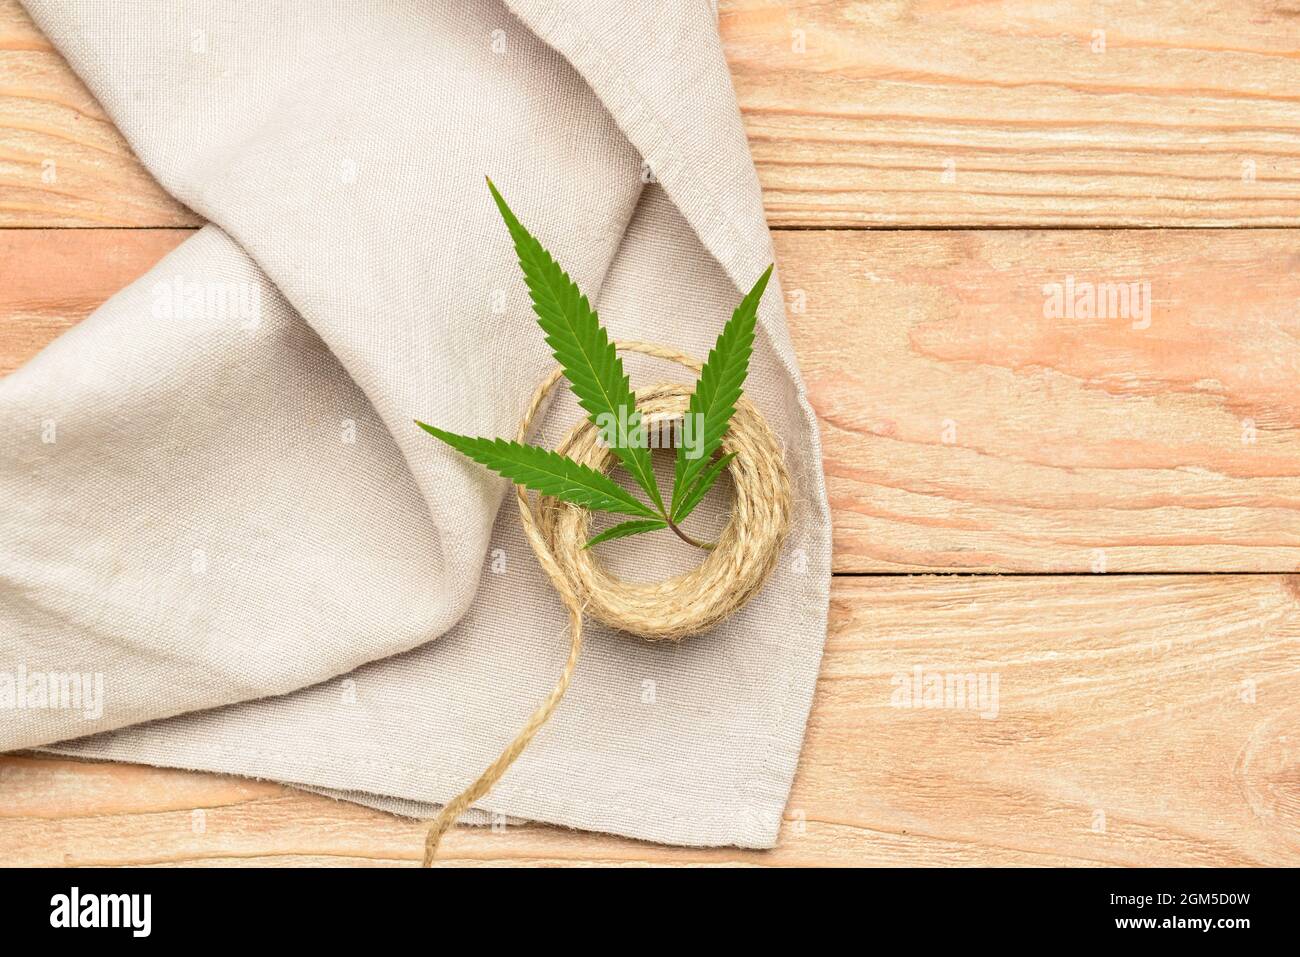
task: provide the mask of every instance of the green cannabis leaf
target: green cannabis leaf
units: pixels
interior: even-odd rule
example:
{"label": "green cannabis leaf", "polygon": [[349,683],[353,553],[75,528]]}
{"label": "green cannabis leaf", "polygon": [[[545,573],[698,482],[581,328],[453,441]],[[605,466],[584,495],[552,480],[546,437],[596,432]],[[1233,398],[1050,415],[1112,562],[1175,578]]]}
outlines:
{"label": "green cannabis leaf", "polygon": [[603,542],[631,536],[636,534],[668,528],[667,522],[662,519],[651,519],[649,520],[632,520],[612,527],[594,537],[585,544],[583,548],[590,548]]}
{"label": "green cannabis leaf", "polygon": [[623,514],[656,517],[656,513],[638,500],[603,473],[550,450],[513,441],[472,437],[455,434],[417,421],[417,425],[462,453],[513,481],[540,493],[594,509]]}
{"label": "green cannabis leaf", "polygon": [[614,346],[587,299],[560,266],[518,220],[490,179],[487,184],[510,232],[541,328],[575,395],[595,426],[608,429],[626,425],[626,431],[608,444],[639,486],[649,495],[660,513],[665,509],[654,477],[649,450],[635,408],[635,397]]}
{"label": "green cannabis leaf", "polygon": [[601,472],[552,451],[518,442],[460,435],[417,421],[419,427],[477,462],[533,491],[591,509],[632,516],[633,520],[616,525],[593,537],[585,546],[668,528],[688,543],[710,550],[713,546],[687,535],[678,524],[690,515],[735,456],[718,454],[746,378],[753,344],[757,307],[773,269],[769,266],[735,310],[703,366],[686,414],[691,423],[682,426],[686,439],[677,445],[671,506],[666,507],[653,473],[650,453],[629,379],[613,344],[586,297],[544,247],[521,224],[489,178],[488,186],[510,233],[541,328],[580,405],[607,440],[607,444],[652,503],[645,504]]}
{"label": "green cannabis leaf", "polygon": [[[752,352],[758,304],[773,270],[769,265],[726,324],[702,368],[698,382],[689,401],[686,421],[688,427],[703,428],[696,442],[679,444],[677,450],[670,520],[678,521],[691,511],[716,479],[722,470],[707,467],[720,445],[741,394]],[[696,484],[704,485],[696,495]],[[688,444],[696,447],[688,451]]]}
{"label": "green cannabis leaf", "polygon": [[715,459],[697,478],[689,491],[678,498],[675,484],[674,491],[674,510],[671,517],[675,523],[679,523],[690,515],[734,457],[734,452]]}

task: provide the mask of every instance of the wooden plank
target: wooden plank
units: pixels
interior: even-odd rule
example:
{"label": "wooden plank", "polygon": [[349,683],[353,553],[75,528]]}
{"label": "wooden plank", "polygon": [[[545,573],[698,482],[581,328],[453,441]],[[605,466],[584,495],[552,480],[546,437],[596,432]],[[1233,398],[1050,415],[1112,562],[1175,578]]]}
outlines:
{"label": "wooden plank", "polygon": [[[822,427],[835,530],[835,568],[839,571],[1297,571],[1300,556],[1300,233],[1284,230],[1192,231],[902,232],[797,231],[777,234],[777,248],[796,350]],[[182,230],[0,230],[0,371],[10,371],[117,289],[133,280],[189,233]],[[1073,276],[1080,291],[1085,283],[1150,282],[1151,316],[1047,318],[1043,286]]]}
{"label": "wooden plank", "polygon": [[869,0],[735,0],[719,5],[727,54],[773,225],[863,225],[1294,225],[1300,222],[1300,20],[1290,0],[1169,0],[1156,4],[1097,3],[1092,0],[1006,0],[996,3],[944,0],[904,3]]}
{"label": "wooden plank", "polygon": [[[1297,225],[1300,215],[1300,19],[1284,0],[1246,0],[1209,4],[1193,0],[1127,7],[1081,0],[1008,0],[994,5],[945,0],[917,3],[721,0],[718,20],[773,226],[1021,225]],[[88,93],[14,0],[0,0],[0,226],[193,225],[193,215],[166,197],[141,168]],[[1096,30],[1105,30],[1105,52],[1092,53]],[[51,161],[57,181],[44,182]]]}
{"label": "wooden plank", "polygon": [[135,158],[128,145],[86,89],[15,0],[0,0],[0,226],[178,226],[199,224],[200,219],[167,195]]}
{"label": "wooden plank", "polygon": [[[973,571],[1296,571],[1300,563],[1300,236],[1295,231],[797,232],[776,237],[783,284],[792,298],[791,333],[811,398],[823,426],[824,460],[835,523],[835,568],[840,571],[891,571],[932,568]],[[1099,317],[1084,316],[1085,290],[1136,282],[1151,311],[1125,314],[1106,294]],[[1073,276],[1075,311],[1057,318],[1044,288],[1066,290]]]}
{"label": "wooden plank", "polygon": [[[836,578],[827,648],[803,755],[778,847],[773,852],[672,848],[540,826],[455,830],[443,843],[445,861],[464,865],[576,864],[917,865],[1300,865],[1300,808],[1294,792],[1300,773],[1300,578],[1293,576],[937,577]],[[419,823],[259,782],[146,768],[11,756],[0,759],[0,863],[20,865],[105,864],[415,864],[421,847]],[[900,697],[919,667],[923,690],[933,675],[984,675],[985,696],[974,708],[932,707]]]}
{"label": "wooden plank", "polygon": [[12,372],[58,336],[145,272],[192,233],[185,229],[88,230],[84,229],[28,230],[0,230],[0,376]]}

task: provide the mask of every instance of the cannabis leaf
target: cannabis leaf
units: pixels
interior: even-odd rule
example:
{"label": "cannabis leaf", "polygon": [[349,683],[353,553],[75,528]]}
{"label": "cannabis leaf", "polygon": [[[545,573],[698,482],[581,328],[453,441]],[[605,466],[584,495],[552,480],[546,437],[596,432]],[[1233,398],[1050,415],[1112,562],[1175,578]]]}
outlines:
{"label": "cannabis leaf", "polygon": [[[587,299],[560,266],[518,220],[490,179],[486,181],[511,235],[541,328],[580,405],[588,412],[592,423],[604,429],[616,456],[661,512],[665,509],[654,477],[650,453],[635,408],[635,397],[614,346]],[[626,432],[611,437],[608,430],[626,426]]]}
{"label": "cannabis leaf", "polygon": [[672,514],[674,523],[679,523],[689,516],[734,457],[734,452],[715,459],[698,477],[688,492],[675,501],[675,510]]}
{"label": "cannabis leaf", "polygon": [[416,421],[417,425],[462,453],[513,481],[543,494],[590,508],[623,514],[656,517],[655,513],[603,473],[547,449],[507,440],[470,437],[456,434]]}
{"label": "cannabis leaf", "polygon": [[597,535],[587,542],[584,548],[590,548],[603,542],[646,532],[664,529],[668,527],[667,522],[662,519],[651,519],[649,520],[633,520],[616,525]]}
{"label": "cannabis leaf", "polygon": [[720,474],[721,468],[707,467],[719,448],[742,391],[753,346],[757,307],[772,272],[770,265],[742,301],[726,324],[704,364],[686,413],[690,427],[701,433],[692,443],[680,443],[677,449],[670,519],[675,523],[690,513]]}
{"label": "cannabis leaf", "polygon": [[770,265],[732,315],[703,366],[686,414],[692,420],[683,431],[692,441],[680,444],[677,451],[671,506],[666,508],[657,484],[634,395],[615,348],[586,297],[544,247],[523,227],[489,178],[488,186],[510,233],[541,328],[578,401],[624,467],[653,503],[645,504],[601,472],[552,451],[518,442],[460,435],[417,421],[417,426],[479,463],[533,491],[592,509],[634,517],[593,537],[585,546],[667,528],[689,543],[706,549],[714,547],[687,535],[677,524],[690,515],[735,456],[718,454],[746,378],[753,345],[757,306],[772,272]]}

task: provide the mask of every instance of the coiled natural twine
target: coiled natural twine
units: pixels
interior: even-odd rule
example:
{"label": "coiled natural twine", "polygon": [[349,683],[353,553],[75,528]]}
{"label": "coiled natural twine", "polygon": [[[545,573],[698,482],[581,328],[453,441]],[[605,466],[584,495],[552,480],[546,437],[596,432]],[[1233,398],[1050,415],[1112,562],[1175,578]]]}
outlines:
{"label": "coiled natural twine", "polygon": [[[423,866],[431,866],[441,838],[467,808],[487,794],[549,718],[567,690],[580,653],[584,614],[612,628],[649,640],[678,640],[710,629],[743,606],[759,590],[775,566],[789,526],[790,485],[778,439],[754,406],[742,395],[722,442],[722,454],[736,453],[728,467],[735,487],[731,518],[705,560],[693,570],[655,583],[630,583],[613,576],[599,564],[593,550],[583,548],[589,537],[590,511],[516,486],[522,526],[534,553],[568,610],[571,628],[571,650],[557,684],[509,745],[475,782],[447,804],[431,824],[426,839]],[[647,428],[682,417],[694,389],[678,384],[662,383],[637,392],[637,407]],[[594,424],[586,419],[571,430],[555,451],[600,471],[608,471],[615,460]],[[564,374],[558,367],[538,386],[519,425],[516,439],[524,441],[540,408]],[[645,342],[618,342],[615,348],[676,362],[698,373],[702,364],[680,352]]]}

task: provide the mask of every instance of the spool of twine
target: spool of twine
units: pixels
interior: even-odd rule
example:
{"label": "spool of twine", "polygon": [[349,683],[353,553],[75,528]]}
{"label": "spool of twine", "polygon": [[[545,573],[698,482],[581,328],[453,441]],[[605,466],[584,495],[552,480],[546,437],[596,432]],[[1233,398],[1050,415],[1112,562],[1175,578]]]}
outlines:
{"label": "spool of twine", "polygon": [[[581,649],[585,615],[615,629],[650,641],[676,641],[709,630],[743,606],[757,593],[775,566],[789,526],[791,497],[789,481],[777,437],[753,405],[742,395],[722,442],[722,453],[736,453],[728,467],[735,491],[730,520],[703,562],[693,570],[655,583],[629,583],[608,573],[584,545],[589,540],[590,512],[584,508],[516,488],[521,521],[528,542],[568,612],[572,645],[558,682],[501,754],[469,787],[447,803],[432,823],[426,837],[423,867],[431,866],[442,837],[464,811],[488,793],[550,717],[568,689]],[[680,384],[662,383],[637,392],[637,408],[647,429],[683,417],[694,389]],[[571,430],[555,450],[599,471],[608,471],[616,460],[593,423],[586,419]],[[564,375],[558,367],[538,386],[519,425],[516,440],[524,441],[540,408]],[[617,342],[615,348],[676,362],[698,373],[702,364],[687,355],[648,342]]]}

